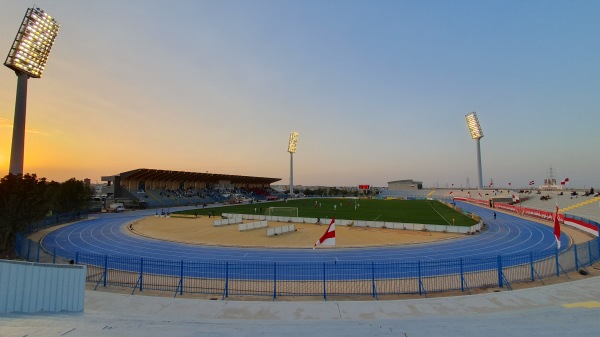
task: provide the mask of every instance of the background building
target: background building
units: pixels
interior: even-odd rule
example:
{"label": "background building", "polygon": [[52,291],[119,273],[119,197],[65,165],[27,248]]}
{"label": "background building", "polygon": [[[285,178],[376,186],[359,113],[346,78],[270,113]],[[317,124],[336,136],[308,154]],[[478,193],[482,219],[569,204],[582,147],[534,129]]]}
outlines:
{"label": "background building", "polygon": [[423,189],[423,182],[421,181],[415,181],[411,179],[412,180],[399,180],[388,182],[388,190],[419,190]]}

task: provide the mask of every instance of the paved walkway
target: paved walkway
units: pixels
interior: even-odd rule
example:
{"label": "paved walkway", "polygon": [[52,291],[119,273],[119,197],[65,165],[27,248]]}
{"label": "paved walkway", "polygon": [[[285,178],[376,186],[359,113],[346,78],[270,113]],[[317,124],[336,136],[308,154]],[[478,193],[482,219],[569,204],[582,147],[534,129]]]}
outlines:
{"label": "paved walkway", "polygon": [[410,337],[425,336],[591,336],[600,333],[600,277],[591,277],[587,279],[529,289],[458,297],[389,301],[272,302],[268,301],[215,301],[154,297],[86,291],[85,313],[46,313],[31,315],[18,314],[0,315],[0,337],[25,336],[130,336],[135,337],[174,336],[285,336],[406,336]]}

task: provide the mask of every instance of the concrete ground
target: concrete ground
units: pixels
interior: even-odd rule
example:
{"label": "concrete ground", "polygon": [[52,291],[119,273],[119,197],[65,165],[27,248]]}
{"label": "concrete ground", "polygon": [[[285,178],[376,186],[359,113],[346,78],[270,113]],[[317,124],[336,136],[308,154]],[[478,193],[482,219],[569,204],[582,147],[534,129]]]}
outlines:
{"label": "concrete ground", "polygon": [[52,313],[0,315],[0,337],[27,336],[129,336],[133,337],[176,336],[286,336],[466,336],[590,336],[600,331],[600,277],[589,277],[581,280],[521,290],[495,292],[486,294],[424,299],[380,301],[345,301],[301,302],[204,300],[127,295],[87,290],[84,313]]}

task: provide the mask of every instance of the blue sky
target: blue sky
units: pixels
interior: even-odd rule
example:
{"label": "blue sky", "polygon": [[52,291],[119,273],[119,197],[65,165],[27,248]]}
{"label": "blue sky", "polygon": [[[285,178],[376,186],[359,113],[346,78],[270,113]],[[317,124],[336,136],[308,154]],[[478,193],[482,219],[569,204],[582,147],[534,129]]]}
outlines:
{"label": "blue sky", "polygon": [[[526,186],[531,179],[541,184],[551,165],[558,180],[570,177],[572,187],[600,187],[599,106],[600,52],[600,1],[140,1],[37,1],[37,5],[56,18],[61,28],[42,79],[29,80],[25,171],[60,181],[70,178],[100,180],[100,176],[141,168],[221,173],[282,178],[281,184],[289,183],[288,137],[291,130],[300,132],[298,151],[294,156],[294,183],[304,185],[359,185],[387,186],[388,180],[411,179],[423,181],[426,187],[477,184],[475,143],[469,136],[464,116],[476,110],[485,136],[481,141],[484,184],[493,178],[495,186]],[[17,77],[4,66],[0,72],[0,164],[8,171]],[[28,5],[21,1],[4,0],[0,14],[0,55],[5,58]]]}

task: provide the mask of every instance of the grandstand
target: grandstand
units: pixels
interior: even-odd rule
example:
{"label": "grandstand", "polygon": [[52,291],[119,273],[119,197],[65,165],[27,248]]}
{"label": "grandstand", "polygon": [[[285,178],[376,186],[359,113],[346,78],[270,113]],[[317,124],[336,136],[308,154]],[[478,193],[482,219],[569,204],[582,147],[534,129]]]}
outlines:
{"label": "grandstand", "polygon": [[472,189],[428,189],[418,190],[407,189],[403,190],[382,190],[378,196],[381,199],[391,199],[395,198],[410,199],[420,199],[429,198],[445,200],[451,200],[456,197],[470,198],[477,200],[488,201],[492,200],[495,202],[520,205],[512,201],[514,195],[520,200],[523,207],[553,212],[558,204],[560,214],[569,214],[600,222],[600,193],[593,194],[589,192],[558,190],[554,191],[546,190],[525,190],[520,192],[515,190],[501,189],[494,190],[486,189],[482,190]]}
{"label": "grandstand", "polygon": [[167,207],[216,203],[237,203],[247,200],[253,200],[257,201],[269,199],[277,199],[283,196],[269,186],[281,178],[260,177],[220,174],[162,170],[141,168],[109,176],[100,177],[109,184],[104,189],[103,193],[107,195],[107,204],[114,201],[124,202],[128,207],[140,208]]}

